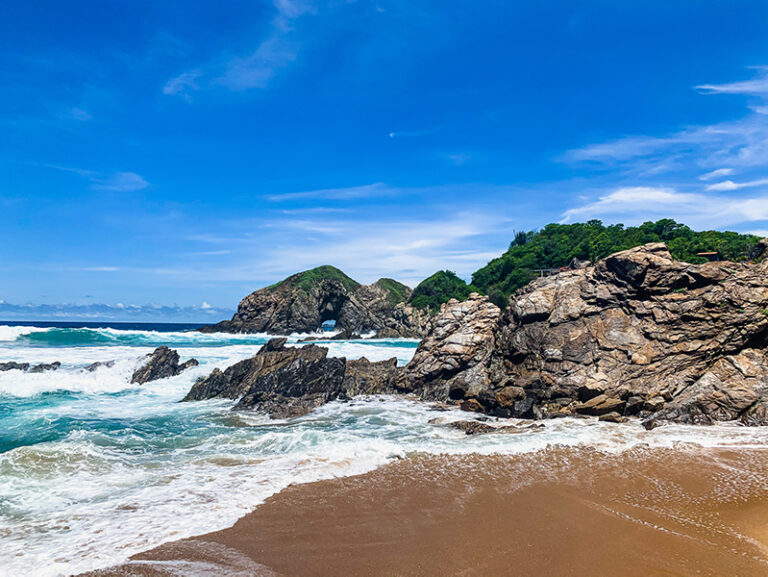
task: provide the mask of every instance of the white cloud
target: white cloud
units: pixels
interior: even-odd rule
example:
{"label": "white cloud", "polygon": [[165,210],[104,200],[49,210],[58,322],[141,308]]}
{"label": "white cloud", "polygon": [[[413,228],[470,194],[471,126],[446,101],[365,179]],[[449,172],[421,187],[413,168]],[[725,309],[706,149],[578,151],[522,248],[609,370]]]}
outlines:
{"label": "white cloud", "polygon": [[397,194],[396,190],[380,182],[360,186],[325,189],[269,195],[267,199],[274,202],[289,201],[301,199],[315,199],[338,200],[344,200],[387,196]]}
{"label": "white cloud", "polygon": [[731,175],[735,171],[731,168],[721,168],[709,172],[704,174],[699,177],[699,180],[706,181]]}
{"label": "white cloud", "polygon": [[150,185],[142,176],[133,172],[118,172],[104,179],[96,179],[91,186],[94,190],[103,190],[119,192],[126,192],[144,189]]}
{"label": "white cloud", "polygon": [[679,192],[671,188],[643,187],[618,188],[596,200],[565,211],[562,216],[562,222],[600,218],[615,222],[634,224],[666,217],[673,218],[695,228],[719,228],[768,221],[768,194],[752,197],[738,197],[688,192]]}
{"label": "white cloud", "polygon": [[82,109],[77,107],[73,107],[68,110],[67,116],[72,119],[83,122],[92,119],[92,115],[86,111]]}
{"label": "white cloud", "polygon": [[753,187],[763,186],[768,185],[768,179],[761,179],[752,181],[738,183],[731,180],[727,180],[709,185],[706,189],[708,191],[730,191]]}
{"label": "white cloud", "polygon": [[278,70],[286,66],[296,59],[298,52],[298,46],[294,43],[287,41],[280,35],[275,35],[262,42],[255,52],[244,58],[233,58],[227,65],[224,73],[216,79],[217,83],[221,84],[234,91],[240,91],[252,88],[262,88],[266,86]]}
{"label": "white cloud", "polygon": [[469,154],[465,153],[457,153],[448,155],[448,158],[454,165],[459,166],[463,165],[471,158]]}
{"label": "white cloud", "polygon": [[143,189],[150,185],[142,176],[134,172],[119,172],[107,175],[95,171],[50,164],[44,164],[45,167],[64,172],[76,174],[91,181],[91,188],[95,190],[105,190],[119,192],[125,192]]}
{"label": "white cloud", "polygon": [[[692,126],[664,136],[653,136],[639,135],[620,138],[609,142],[593,144],[569,151],[563,157],[565,161],[600,163],[625,169],[626,174],[655,175],[683,170],[696,171],[724,166],[737,167],[762,168],[768,164],[768,106],[751,103],[746,116],[739,120],[699,126]],[[696,87],[706,94],[742,94],[768,98],[768,72],[763,68],[759,68],[759,77],[748,81],[719,85],[709,84]]]}
{"label": "white cloud", "polygon": [[213,308],[207,301],[203,301],[203,302],[200,306],[201,309],[204,310],[209,310]]}
{"label": "white cloud", "polygon": [[190,99],[188,92],[199,89],[198,80],[204,73],[200,70],[192,70],[183,73],[167,81],[162,90],[163,94],[170,95],[181,95],[189,101]]}
{"label": "white cloud", "polygon": [[[272,219],[268,232],[251,237],[227,238],[227,242],[238,247],[238,253],[223,267],[206,271],[206,277],[228,282],[260,280],[265,285],[297,272],[325,264],[333,264],[361,282],[372,282],[383,276],[392,277],[413,286],[437,270],[448,268],[465,277],[503,252],[508,244],[512,229],[509,219],[500,210],[460,213],[455,210],[441,215],[435,212],[422,218],[382,219],[366,222],[358,220],[336,220],[332,218],[304,219]],[[196,240],[214,243],[222,241],[218,236]],[[253,228],[253,223],[241,223],[242,229]],[[270,247],[269,251],[262,250],[266,241]]]}
{"label": "white cloud", "polygon": [[175,76],[166,82],[162,90],[165,95],[179,95],[190,101],[189,91],[201,89],[198,80],[204,76],[213,78],[210,84],[223,86],[234,91],[242,91],[255,88],[263,88],[267,86],[278,71],[288,66],[298,57],[301,44],[296,37],[293,23],[304,15],[317,13],[313,2],[306,0],[274,0],[275,13],[269,31],[252,52],[243,56],[232,57],[224,62],[219,60]]}
{"label": "white cloud", "polygon": [[696,89],[702,92],[710,94],[729,94],[752,95],[768,95],[768,69],[765,67],[755,67],[758,72],[758,77],[750,80],[721,84],[707,84],[696,86]]}

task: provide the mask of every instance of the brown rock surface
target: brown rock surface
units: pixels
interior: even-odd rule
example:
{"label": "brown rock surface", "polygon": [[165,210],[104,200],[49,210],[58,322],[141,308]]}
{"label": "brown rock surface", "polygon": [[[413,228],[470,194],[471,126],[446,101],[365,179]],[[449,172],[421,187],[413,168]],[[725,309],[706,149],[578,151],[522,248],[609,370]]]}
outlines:
{"label": "brown rock surface", "polygon": [[[475,295],[464,303],[448,302],[433,321],[433,327],[402,374],[400,386],[432,399],[472,399],[487,411],[502,416],[548,416],[570,410],[597,415],[619,411],[681,422],[707,422],[739,419],[748,424],[768,423],[768,364],[763,353],[768,345],[768,261],[752,264],[717,262],[694,265],[673,260],[665,244],[650,244],[611,255],[594,266],[537,279],[513,295],[502,318],[492,304]],[[513,402],[507,392],[509,386],[517,387]],[[568,409],[568,398],[575,403]],[[518,400],[520,388],[525,396]]]}
{"label": "brown rock surface", "polygon": [[391,279],[382,279],[370,285],[361,285],[334,267],[324,266],[294,275],[275,285],[258,290],[243,299],[232,319],[201,328],[201,332],[219,332],[284,334],[317,332],[324,321],[335,320],[337,330],[345,330],[348,334],[376,332],[383,337],[422,337],[426,332],[430,318],[430,314],[412,307],[405,302],[410,295],[411,289]]}

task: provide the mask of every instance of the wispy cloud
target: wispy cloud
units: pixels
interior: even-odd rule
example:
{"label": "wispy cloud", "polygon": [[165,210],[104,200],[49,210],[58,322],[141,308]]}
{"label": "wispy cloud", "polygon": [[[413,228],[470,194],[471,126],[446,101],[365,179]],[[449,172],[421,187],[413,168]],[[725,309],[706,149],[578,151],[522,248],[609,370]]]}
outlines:
{"label": "wispy cloud", "polygon": [[168,80],[162,89],[163,94],[170,95],[180,95],[187,100],[190,101],[189,91],[195,91],[199,89],[198,80],[204,73],[200,70],[190,70]]}
{"label": "wispy cloud", "polygon": [[706,190],[711,191],[732,191],[746,188],[750,188],[768,185],[768,179],[761,179],[745,182],[735,182],[731,180],[728,180],[712,184],[707,186]]}
{"label": "wispy cloud", "polygon": [[141,176],[133,172],[120,172],[103,179],[95,179],[90,187],[96,190],[103,190],[119,192],[126,192],[140,190],[149,186],[149,183]]}
{"label": "wispy cloud", "polygon": [[644,221],[667,217],[674,218],[695,228],[719,228],[738,225],[748,228],[750,223],[761,223],[768,220],[768,193],[756,196],[746,197],[723,196],[698,192],[680,192],[672,188],[648,187],[644,186],[619,188],[601,196],[597,200],[566,210],[562,216],[562,222],[599,218],[606,219],[611,222],[622,222],[626,224],[636,224]]}
{"label": "wispy cloud", "polygon": [[753,95],[768,95],[768,67],[761,66],[759,67],[753,67],[758,73],[757,77],[749,80],[730,83],[718,84],[705,84],[696,86],[696,89],[707,94],[730,94]]}
{"label": "wispy cloud", "polygon": [[305,199],[344,200],[389,196],[397,194],[398,190],[379,182],[361,186],[323,189],[268,195],[267,199],[274,202],[280,202]]}
{"label": "wispy cloud", "polygon": [[[460,212],[454,211],[430,214],[424,218],[386,218],[364,221],[354,218],[350,220],[319,216],[315,219],[272,219],[267,233],[237,238],[230,236],[218,237],[209,235],[195,240],[213,244],[227,242],[238,249],[225,267],[206,271],[206,276],[226,282],[261,279],[264,285],[299,271],[324,264],[334,264],[361,282],[371,282],[382,276],[390,276],[413,286],[442,267],[452,269],[465,277],[501,252],[508,243],[512,228],[510,219],[499,210]],[[266,238],[269,238],[270,251],[262,251]],[[242,228],[254,226],[243,223]]]}
{"label": "wispy cloud", "polygon": [[[162,92],[167,95],[177,95],[191,101],[190,93],[199,90],[205,86],[219,85],[235,91],[266,87],[277,73],[297,59],[302,45],[295,32],[295,21],[304,15],[317,13],[313,2],[305,0],[274,0],[275,13],[268,32],[252,52],[232,57],[224,61],[218,60],[177,75],[168,80],[163,87]],[[209,82],[202,84],[202,77],[212,78]]]}
{"label": "wispy cloud", "polygon": [[60,171],[76,174],[90,181],[90,188],[94,190],[100,190],[118,192],[129,192],[143,189],[148,187],[149,183],[140,175],[134,172],[118,172],[107,175],[95,171],[77,168],[51,164],[44,164],[45,167]]}
{"label": "wispy cloud", "polygon": [[[603,143],[593,144],[567,152],[563,157],[566,161],[576,163],[598,163],[620,168],[632,174],[645,173],[663,174],[678,171],[729,166],[732,173],[735,168],[754,168],[768,166],[768,116],[757,112],[763,108],[752,104],[747,115],[739,120],[700,126],[693,126],[665,136],[630,136]],[[757,96],[763,98],[768,98],[768,69],[758,68],[758,77],[748,81],[718,85],[702,85],[698,87],[704,94],[739,94]]]}
{"label": "wispy cloud", "polygon": [[65,116],[70,119],[82,122],[90,120],[93,118],[91,114],[81,108],[74,107],[67,110]]}
{"label": "wispy cloud", "polygon": [[698,180],[706,181],[713,180],[719,178],[725,177],[733,174],[734,170],[731,168],[721,168],[706,173],[700,176]]}
{"label": "wispy cloud", "polygon": [[285,67],[296,59],[298,54],[298,44],[287,40],[281,33],[273,36],[262,42],[255,52],[245,57],[238,57],[231,59],[227,64],[224,72],[214,81],[234,91],[241,91],[253,88],[262,88],[266,86],[278,70]]}

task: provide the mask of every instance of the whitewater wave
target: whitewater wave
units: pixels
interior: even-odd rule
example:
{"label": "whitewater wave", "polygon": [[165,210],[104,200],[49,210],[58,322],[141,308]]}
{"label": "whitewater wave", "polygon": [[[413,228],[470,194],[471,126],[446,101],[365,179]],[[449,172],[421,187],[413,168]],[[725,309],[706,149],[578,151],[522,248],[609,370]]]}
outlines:
{"label": "whitewater wave", "polygon": [[48,331],[50,329],[31,326],[14,326],[0,325],[0,342],[11,342],[16,341],[19,337],[35,333]]}

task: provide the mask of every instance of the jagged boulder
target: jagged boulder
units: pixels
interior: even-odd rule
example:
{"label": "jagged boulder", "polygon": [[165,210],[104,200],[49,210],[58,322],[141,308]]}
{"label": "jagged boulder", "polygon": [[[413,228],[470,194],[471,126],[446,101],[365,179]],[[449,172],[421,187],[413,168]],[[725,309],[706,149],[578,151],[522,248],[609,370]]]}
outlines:
{"label": "jagged boulder", "polygon": [[466,397],[475,397],[488,389],[491,381],[488,371],[490,358],[493,353],[501,310],[485,297],[473,292],[465,301],[460,302],[455,299],[443,304],[433,323],[432,329],[420,344],[413,358],[399,377],[399,387],[404,390],[414,391],[429,399],[438,400],[460,400]]}
{"label": "jagged boulder", "polygon": [[[558,416],[576,414],[606,415],[615,412],[653,418],[653,422],[703,422],[739,419],[748,424],[768,424],[765,351],[768,346],[768,260],[751,264],[716,262],[694,265],[673,260],[665,244],[655,243],[616,253],[590,267],[567,271],[534,281],[511,296],[505,314],[495,324],[487,314],[478,331],[467,327],[465,319],[454,323],[454,305],[444,307],[433,321],[433,328],[402,373],[400,386],[431,398],[459,397],[467,407],[503,416]],[[470,334],[476,354],[453,355],[447,345],[455,340],[465,341]]]}
{"label": "jagged boulder", "polygon": [[147,356],[143,365],[132,374],[131,383],[136,384],[144,384],[151,381],[176,376],[188,368],[200,364],[196,359],[191,359],[182,364],[179,363],[180,358],[178,352],[165,346],[162,346],[155,349],[151,354]]}
{"label": "jagged boulder", "polygon": [[345,399],[355,395],[393,392],[397,368],[395,359],[374,363],[364,359],[348,362],[343,358],[327,358],[328,349],[312,344],[299,347],[286,347],[286,338],[277,338],[269,341],[254,357],[239,362],[222,371],[217,368],[207,377],[198,381],[183,400],[188,401],[215,398],[239,399],[234,410],[255,410],[268,413],[272,418],[289,418],[302,415],[321,405],[338,398]]}
{"label": "jagged boulder", "polygon": [[378,362],[370,362],[366,357],[355,360],[347,360],[346,365],[343,384],[344,394],[347,397],[370,394],[389,394],[397,392],[396,385],[398,372],[397,359],[393,358]]}
{"label": "jagged boulder", "polygon": [[231,320],[200,328],[204,332],[221,332],[286,334],[313,332],[319,330],[323,322],[335,319],[337,329],[357,334],[383,331],[383,336],[421,337],[426,329],[425,313],[404,305],[411,293],[411,289],[391,279],[382,279],[371,285],[362,285],[334,267],[326,265],[294,275],[275,285],[255,291],[240,302],[236,313]]}

